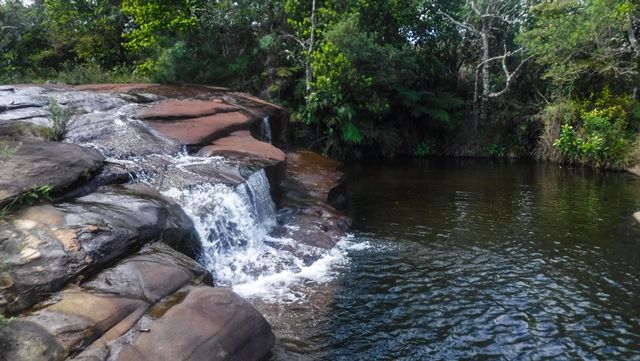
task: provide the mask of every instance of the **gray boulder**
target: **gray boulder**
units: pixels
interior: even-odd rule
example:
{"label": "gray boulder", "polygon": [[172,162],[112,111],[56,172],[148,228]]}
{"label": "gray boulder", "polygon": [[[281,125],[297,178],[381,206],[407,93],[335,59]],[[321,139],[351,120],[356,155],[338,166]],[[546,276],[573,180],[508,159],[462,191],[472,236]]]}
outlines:
{"label": "gray boulder", "polygon": [[51,187],[53,191],[63,191],[76,182],[89,179],[93,173],[102,168],[104,157],[94,150],[76,145],[56,142],[41,142],[24,140],[20,142],[10,141],[0,142],[0,148],[3,152],[0,170],[0,205],[8,203],[34,189],[45,186]]}

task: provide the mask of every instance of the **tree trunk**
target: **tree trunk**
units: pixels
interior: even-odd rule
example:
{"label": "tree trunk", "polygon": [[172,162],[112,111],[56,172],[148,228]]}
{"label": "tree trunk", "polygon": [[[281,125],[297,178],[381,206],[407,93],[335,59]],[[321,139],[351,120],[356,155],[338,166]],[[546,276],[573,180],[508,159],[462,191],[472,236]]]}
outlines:
{"label": "tree trunk", "polygon": [[491,91],[490,84],[490,49],[491,23],[490,18],[482,18],[482,28],[480,33],[482,42],[482,60],[483,62],[481,74],[482,80],[482,90],[480,102],[480,114],[479,118],[481,125],[485,125],[488,116],[487,111],[487,105]]}
{"label": "tree trunk", "polygon": [[308,49],[307,59],[305,65],[305,76],[306,88],[307,94],[311,93],[311,84],[313,80],[313,70],[311,64],[311,56],[314,50],[315,46],[316,20],[316,0],[312,0],[311,21],[311,30]]}

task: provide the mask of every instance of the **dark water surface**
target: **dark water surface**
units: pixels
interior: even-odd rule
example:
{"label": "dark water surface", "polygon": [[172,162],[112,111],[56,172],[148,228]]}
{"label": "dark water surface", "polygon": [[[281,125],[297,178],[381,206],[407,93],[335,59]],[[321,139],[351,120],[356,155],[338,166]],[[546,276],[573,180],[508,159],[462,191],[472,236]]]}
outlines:
{"label": "dark water surface", "polygon": [[544,165],[464,160],[432,160],[388,165],[360,166],[352,170],[350,177],[348,214],[353,218],[356,242],[369,242],[370,248],[350,251],[351,262],[339,280],[325,316],[313,325],[317,332],[298,347],[309,348],[309,355],[328,360],[450,360],[467,359],[544,360],[640,360],[640,228],[631,215],[640,208],[640,180],[624,173],[602,173]]}

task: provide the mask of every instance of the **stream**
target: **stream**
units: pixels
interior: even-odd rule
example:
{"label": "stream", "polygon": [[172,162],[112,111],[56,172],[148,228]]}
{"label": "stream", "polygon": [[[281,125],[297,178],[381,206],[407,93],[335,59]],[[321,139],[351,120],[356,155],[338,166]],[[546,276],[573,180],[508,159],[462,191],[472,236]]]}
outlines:
{"label": "stream", "polygon": [[518,360],[640,360],[640,228],[631,215],[640,208],[640,179],[624,173],[607,173],[532,163],[434,159],[426,161],[409,161],[390,164],[353,166],[349,172],[348,211],[354,222],[347,264],[343,265],[339,276],[309,299],[313,311],[291,310],[298,327],[283,327],[284,322],[275,322],[275,331],[281,337],[272,360],[459,360],[463,359]]}

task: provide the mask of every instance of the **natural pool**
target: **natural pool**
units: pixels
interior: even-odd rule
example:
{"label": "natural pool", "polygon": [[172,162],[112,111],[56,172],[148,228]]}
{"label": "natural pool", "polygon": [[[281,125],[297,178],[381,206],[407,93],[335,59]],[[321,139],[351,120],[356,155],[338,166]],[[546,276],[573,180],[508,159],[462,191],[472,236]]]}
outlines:
{"label": "natural pool", "polygon": [[[567,359],[621,360],[640,359],[640,228],[631,215],[640,208],[640,179],[624,173],[606,173],[541,164],[459,160],[430,160],[351,167],[348,195],[348,213],[353,219],[354,243],[369,245],[349,250],[350,261],[323,299],[328,301],[315,315],[299,321],[303,329],[315,328],[313,332],[301,332],[296,341],[284,340],[285,348],[306,359],[348,360]],[[277,351],[274,359],[298,358]]]}

